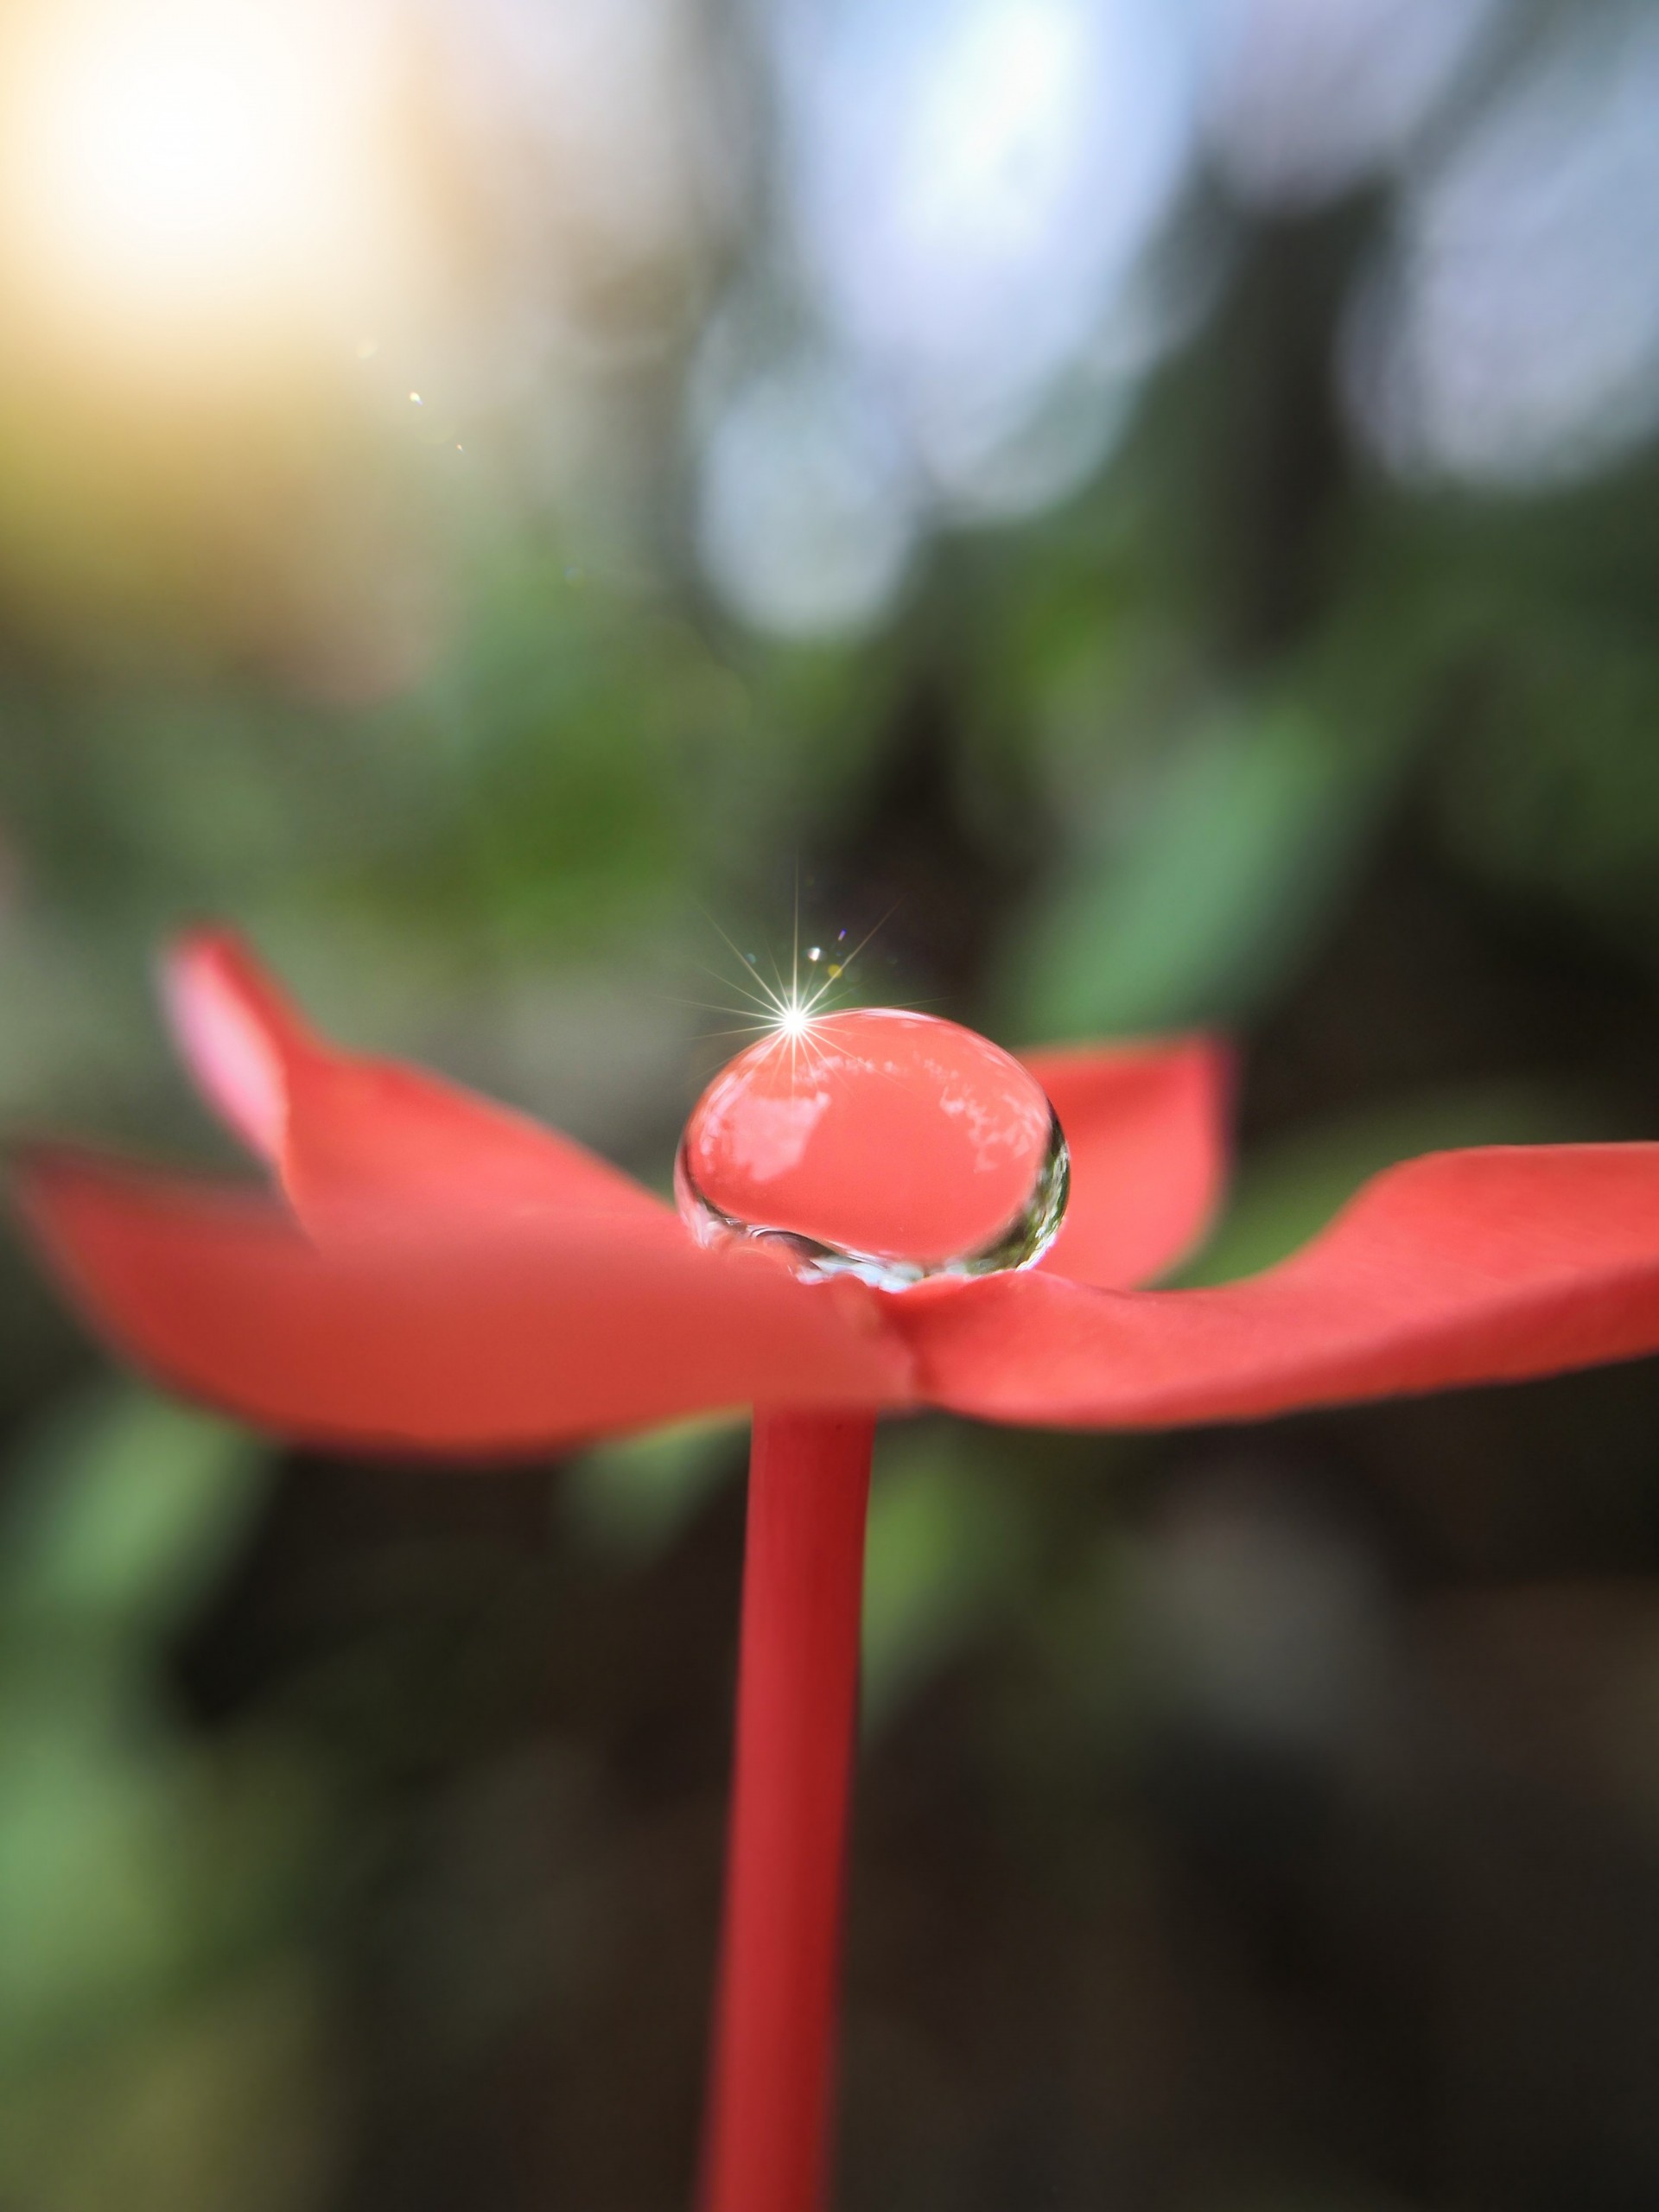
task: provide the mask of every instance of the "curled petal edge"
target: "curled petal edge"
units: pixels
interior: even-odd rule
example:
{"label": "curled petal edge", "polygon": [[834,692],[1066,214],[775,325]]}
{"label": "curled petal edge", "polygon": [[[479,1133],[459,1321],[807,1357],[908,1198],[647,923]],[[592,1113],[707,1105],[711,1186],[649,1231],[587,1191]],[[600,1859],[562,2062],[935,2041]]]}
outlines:
{"label": "curled petal edge", "polygon": [[1659,1350],[1659,1144],[1491,1148],[1427,1156],[1376,1177],[1308,1247],[1266,1274],[1221,1287],[1167,1292],[1110,1292],[1034,1273],[975,1284],[971,1298],[921,1288],[894,1318],[916,1353],[920,1395],[948,1409],[992,1421],[1073,1427],[1148,1427],[1260,1419],[1305,1408],[1538,1376],[1634,1357]]}
{"label": "curled petal edge", "polygon": [[182,1054],[204,1095],[241,1139],[276,1170],[294,1210],[317,1233],[359,1225],[391,1203],[441,1214],[654,1223],[665,1237],[675,1227],[673,1211],[630,1177],[561,1134],[416,1068],[336,1049],[307,1023],[241,941],[228,931],[202,929],[180,938],[163,966],[163,1000]]}

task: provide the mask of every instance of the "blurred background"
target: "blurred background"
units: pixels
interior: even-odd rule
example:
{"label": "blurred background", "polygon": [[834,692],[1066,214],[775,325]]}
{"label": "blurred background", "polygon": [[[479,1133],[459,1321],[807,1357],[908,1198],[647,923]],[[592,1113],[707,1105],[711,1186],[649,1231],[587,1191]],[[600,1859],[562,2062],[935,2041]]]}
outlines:
{"label": "blurred background", "polygon": [[[1435,1145],[1659,1133],[1659,6],[1599,0],[8,0],[0,8],[0,1119],[207,1162],[226,1159],[166,1057],[149,992],[156,946],[185,917],[232,918],[344,1038],[418,1057],[562,1123],[660,1184],[743,977],[789,941],[875,935],[859,986],[1025,1042],[1220,1024],[1244,1045],[1236,1200],[1191,1280],[1246,1273],[1295,1245],[1376,1166]],[[852,1903],[841,2204],[919,2212],[1631,2212],[1659,2205],[1659,1375],[1650,1364],[1550,1384],[1166,1440],[1050,1439],[917,1421],[883,1438],[871,1529],[865,1757]],[[0,2203],[7,2212],[654,2212],[689,2202],[716,1900],[741,1529],[741,1430],[715,1424],[505,1475],[322,1463],[154,1399],[102,1363],[10,1243],[0,1274]]]}

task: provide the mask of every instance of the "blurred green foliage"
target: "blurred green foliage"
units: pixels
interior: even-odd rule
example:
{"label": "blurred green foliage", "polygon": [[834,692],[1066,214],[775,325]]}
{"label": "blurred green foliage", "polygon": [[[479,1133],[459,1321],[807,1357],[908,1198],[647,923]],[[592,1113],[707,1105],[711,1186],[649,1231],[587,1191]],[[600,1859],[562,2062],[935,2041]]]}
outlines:
{"label": "blurred green foliage", "polygon": [[1201,1022],[1235,1024],[1248,1018],[1287,983],[1350,879],[1362,841],[1378,819],[1378,770],[1359,748],[1343,748],[1302,709],[1252,715],[1173,749],[1118,831],[1117,851],[1083,851],[1061,872],[1021,950],[1007,997],[1033,1035],[1077,1038],[1153,1033]]}
{"label": "blurred green foliage", "polygon": [[565,1470],[561,1493],[565,1518],[577,1538],[599,1553],[639,1564],[658,1556],[681,1535],[718,1485],[735,1477],[741,1469],[747,1427],[741,1421],[716,1418],[671,1424],[645,1434],[592,1447],[574,1459]]}
{"label": "blurred green foliage", "polygon": [[880,1732],[944,1668],[1016,1611],[1036,1573],[1042,1502],[1018,1481],[1017,1461],[946,1424],[898,1428],[883,1441],[874,1480],[867,1550],[862,1662],[863,1718],[867,1732]]}
{"label": "blurred green foliage", "polygon": [[283,2207],[313,2202],[326,2155],[323,1988],[295,1934],[321,1832],[318,1777],[271,1741],[203,1746],[168,1687],[166,1650],[246,1544],[270,1491],[270,1452],[233,1427],[102,1386],[46,1418],[14,1454],[0,1539],[0,2196],[48,2212],[108,2205]]}
{"label": "blurred green foliage", "polygon": [[100,1389],[55,1410],[14,1454],[7,1510],[7,1546],[0,1564],[0,1619],[6,1633],[50,1633],[116,1647],[125,1637],[145,1648],[178,1627],[205,1599],[246,1540],[269,1488],[269,1450],[240,1428],[145,1396]]}

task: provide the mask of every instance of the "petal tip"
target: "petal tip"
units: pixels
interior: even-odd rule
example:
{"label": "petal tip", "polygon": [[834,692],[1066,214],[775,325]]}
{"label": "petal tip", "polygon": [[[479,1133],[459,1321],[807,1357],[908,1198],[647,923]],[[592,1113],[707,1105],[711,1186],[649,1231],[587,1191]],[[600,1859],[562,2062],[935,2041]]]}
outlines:
{"label": "petal tip", "polygon": [[181,1054],[202,1094],[235,1133],[260,1156],[273,1160],[280,1151],[287,1117],[287,1089],[283,1062],[302,1035],[301,1023],[238,938],[226,930],[200,925],[179,933],[162,957],[160,981],[162,1001]]}

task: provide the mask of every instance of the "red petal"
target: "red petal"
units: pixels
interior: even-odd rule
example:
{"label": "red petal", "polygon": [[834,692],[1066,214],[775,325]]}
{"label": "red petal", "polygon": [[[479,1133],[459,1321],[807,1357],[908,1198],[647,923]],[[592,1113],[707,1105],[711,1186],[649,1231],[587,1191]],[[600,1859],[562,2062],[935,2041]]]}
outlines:
{"label": "red petal", "polygon": [[1212,1040],[1193,1038],[1158,1045],[1051,1051],[1021,1057],[1047,1093],[1065,1132],[1071,1155],[1072,1186],[1065,1222],[1041,1265],[1047,1273],[1110,1288],[1129,1288],[1166,1273],[1196,1246],[1211,1219],[1224,1186],[1229,1154],[1225,1124],[1231,1057]]}
{"label": "red petal", "polygon": [[242,947],[229,935],[202,931],[184,936],[170,949],[162,973],[163,1000],[180,1049],[202,1093],[232,1129],[256,1153],[275,1163],[280,1156],[288,1116],[289,1070],[321,1051],[320,1042]]}
{"label": "red petal", "polygon": [[925,1287],[894,1302],[897,1323],[918,1352],[919,1395],[958,1412],[1007,1421],[1083,1427],[1152,1427],[1272,1415],[1294,1408],[1554,1373],[1659,1350],[1659,1144],[1478,1149],[1430,1156],[1380,1175],[1308,1248],[1267,1274],[1232,1286],[1183,1292],[1110,1293],[1032,1273],[931,1292]]}
{"label": "red petal", "polygon": [[25,1216],[92,1324],[162,1382],[283,1433],[322,1442],[463,1453],[518,1452],[692,1412],[758,1402],[805,1408],[903,1402],[909,1397],[906,1355],[883,1326],[878,1299],[858,1284],[806,1287],[761,1254],[715,1254],[611,1224],[452,1230],[438,1238],[343,1236],[323,1253],[271,1202],[54,1153],[25,1160],[18,1179]]}
{"label": "red petal", "polygon": [[468,1220],[571,1217],[651,1222],[679,1234],[673,1212],[636,1182],[564,1136],[413,1068],[339,1052],[309,1028],[238,941],[225,932],[200,932],[184,938],[169,956],[165,979],[168,1006],[182,1051],[206,1095],[242,1137],[278,1169],[290,1200],[309,1225],[321,1230],[394,1205],[464,1214]]}

